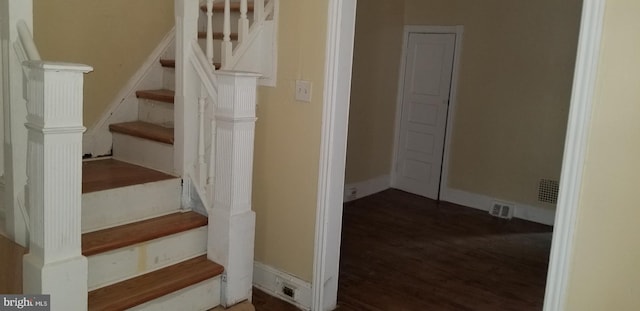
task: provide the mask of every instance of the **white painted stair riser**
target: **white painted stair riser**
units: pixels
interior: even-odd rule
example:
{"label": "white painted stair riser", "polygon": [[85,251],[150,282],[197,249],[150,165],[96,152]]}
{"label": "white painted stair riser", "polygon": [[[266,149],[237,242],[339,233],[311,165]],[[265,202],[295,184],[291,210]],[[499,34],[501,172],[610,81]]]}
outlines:
{"label": "white painted stair riser", "polygon": [[88,284],[89,290],[93,290],[153,271],[202,255],[206,253],[207,227],[203,226],[198,228],[126,247],[107,252],[94,255],[88,257]]}
{"label": "white painted stair riser", "polygon": [[82,194],[82,232],[84,233],[168,214],[178,211],[180,207],[181,182],[179,178],[166,180],[88,193]]}
{"label": "white painted stair riser", "polygon": [[[167,89],[170,90],[175,91],[175,68],[167,67],[163,67],[163,89]],[[174,59],[172,58],[165,58],[168,59]]]}
{"label": "white painted stair riser", "polygon": [[174,172],[173,166],[174,162],[174,149],[173,145],[158,142],[150,140],[117,133],[113,133],[113,158],[118,160],[135,164],[171,174],[175,173]]}
{"label": "white painted stair riser", "polygon": [[156,124],[166,127],[174,127],[174,105],[171,103],[162,102],[153,100],[145,99],[139,99],[138,104],[138,120],[146,122]]}
{"label": "white painted stair riser", "polygon": [[158,298],[130,309],[128,310],[161,311],[190,310],[208,310],[220,305],[220,298],[221,286],[220,288],[221,277],[219,276],[193,285],[183,289]]}

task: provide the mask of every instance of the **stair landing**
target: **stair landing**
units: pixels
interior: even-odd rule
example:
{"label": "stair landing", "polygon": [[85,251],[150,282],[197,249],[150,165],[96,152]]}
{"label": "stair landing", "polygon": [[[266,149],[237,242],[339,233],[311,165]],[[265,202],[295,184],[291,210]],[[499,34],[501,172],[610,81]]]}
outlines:
{"label": "stair landing", "polygon": [[115,188],[124,187],[139,184],[165,180],[176,178],[177,177],[167,174],[143,167],[112,159],[99,160],[84,161],[82,165],[82,192],[87,193]]}

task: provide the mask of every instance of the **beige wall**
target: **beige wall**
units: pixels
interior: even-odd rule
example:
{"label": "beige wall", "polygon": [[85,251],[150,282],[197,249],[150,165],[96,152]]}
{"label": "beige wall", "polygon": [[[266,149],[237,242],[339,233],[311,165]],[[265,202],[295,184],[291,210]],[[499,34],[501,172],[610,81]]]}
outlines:
{"label": "beige wall", "polygon": [[[559,179],[573,71],[581,4],[581,0],[558,1],[554,0],[527,1],[497,0],[480,1],[470,0],[377,0],[359,2],[356,32],[355,52],[346,175],[346,183],[362,181],[390,173],[402,29],[402,24],[432,25],[465,25],[457,104],[451,147],[449,178],[449,187],[529,205],[546,206],[537,201],[537,185],[540,178]],[[404,16],[402,20],[397,16],[402,8]]]}
{"label": "beige wall", "polygon": [[567,311],[640,310],[640,297],[638,289],[640,282],[640,244],[638,240],[640,233],[640,210],[638,196],[640,185],[640,68],[640,41],[636,32],[640,27],[640,2],[624,0],[607,0],[604,29],[595,100],[590,128],[582,191],[577,218],[573,259],[568,290]]}
{"label": "beige wall", "polygon": [[85,76],[85,89],[84,123],[88,128],[95,123],[131,76],[135,73],[163,37],[174,26],[173,7],[173,0],[107,0],[35,0],[34,5],[34,38],[44,59],[88,64],[94,67],[94,72]]}
{"label": "beige wall", "polygon": [[[260,88],[257,126],[256,130],[253,207],[257,216],[256,227],[255,260],[297,276],[311,283],[312,277],[319,154],[320,148],[326,31],[328,0],[280,0],[280,12],[278,48],[279,54],[277,88]],[[294,84],[296,79],[312,81],[312,103],[303,103],[294,101]]]}
{"label": "beige wall", "polygon": [[350,108],[347,159],[345,183],[360,182],[390,173],[394,134],[394,116],[396,108],[397,91],[402,42],[404,11],[403,1],[393,0],[369,0],[358,2],[357,11],[351,98]]}
{"label": "beige wall", "polygon": [[[537,201],[537,183],[540,178],[559,179],[579,22],[581,0],[558,1],[554,0],[527,1],[497,0],[479,1],[471,0],[405,0],[405,24],[438,25],[465,25],[457,106],[455,117],[450,158],[449,187],[525,204],[540,205]],[[386,122],[393,122],[390,115]],[[367,157],[365,153],[357,157]]]}

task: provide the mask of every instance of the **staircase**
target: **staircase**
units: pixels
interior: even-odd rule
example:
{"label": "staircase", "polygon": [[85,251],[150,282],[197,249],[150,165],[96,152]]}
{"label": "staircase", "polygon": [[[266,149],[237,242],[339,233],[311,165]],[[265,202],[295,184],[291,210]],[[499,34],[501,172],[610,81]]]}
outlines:
{"label": "staircase", "polygon": [[88,302],[89,310],[155,309],[160,307],[178,310],[205,310],[220,305],[220,280],[224,267],[206,259],[207,217],[192,211],[185,211],[180,208],[181,179],[157,171],[111,159],[83,162],[82,254],[88,258]]}
{"label": "staircase", "polygon": [[[143,310],[207,310],[224,303],[221,299],[223,267],[207,257],[209,233],[215,228],[208,229],[212,199],[210,185],[193,182],[198,194],[195,199],[204,202],[197,213],[190,204],[182,204],[184,187],[190,187],[190,181],[178,177],[183,169],[175,167],[175,113],[174,109],[176,92],[175,74],[176,62],[170,49],[159,60],[163,75],[161,88],[137,90],[138,120],[109,124],[113,139],[112,159],[83,162],[82,231],[82,255],[88,258],[88,310],[120,310],[124,309]],[[199,116],[201,127],[198,133],[200,149],[210,140],[209,153],[214,142],[200,133],[215,130],[215,125],[205,126],[205,116]],[[225,38],[224,32],[213,32],[214,46],[223,46]],[[207,32],[200,30],[197,34],[198,44],[206,49]],[[225,2],[212,4],[211,14],[224,12]],[[230,14],[242,14],[240,3],[230,2]],[[202,3],[199,24],[205,25],[207,6]],[[208,56],[212,68],[221,69],[222,61]],[[232,45],[237,45],[239,33],[227,33]],[[196,166],[204,164],[209,172],[211,163],[199,159]],[[249,1],[245,13],[253,13],[254,5]],[[199,175],[203,170],[195,170],[196,179],[207,180]],[[218,100],[214,98],[203,99],[202,90],[198,100]],[[200,156],[207,151],[198,150]]]}
{"label": "staircase", "polygon": [[[22,27],[16,49],[28,84],[27,100],[28,140],[26,189],[28,212],[25,229],[30,252],[24,257],[24,292],[52,294],[52,310],[82,310],[85,305],[90,310],[207,310],[217,307],[230,307],[251,298],[255,214],[251,210],[251,184],[257,79],[261,74],[266,78],[273,77],[274,63],[258,61],[259,49],[274,43],[264,38],[272,35],[277,0],[248,2],[181,0],[176,0],[176,26],[174,43],[158,59],[162,77],[154,76],[149,79],[162,82],[156,88],[135,90],[137,102],[123,101],[123,105],[136,104],[137,117],[107,124],[112,138],[112,156],[87,160],[80,163],[81,138],[82,75],[93,68],[83,65],[41,62],[26,24]],[[237,29],[230,26],[231,17],[238,19]],[[20,14],[24,10],[23,3],[15,2]],[[28,55],[21,55],[19,48],[23,46]],[[81,181],[82,194],[76,191]],[[222,52],[214,55],[214,47]]]}

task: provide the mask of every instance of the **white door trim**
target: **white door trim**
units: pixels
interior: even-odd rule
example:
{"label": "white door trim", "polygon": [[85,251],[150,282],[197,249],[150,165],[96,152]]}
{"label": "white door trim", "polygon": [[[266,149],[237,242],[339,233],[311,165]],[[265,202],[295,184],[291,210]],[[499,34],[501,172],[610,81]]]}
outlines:
{"label": "white door trim", "polygon": [[446,194],[447,187],[451,132],[453,128],[454,120],[454,114],[457,101],[457,89],[459,78],[460,61],[462,49],[462,42],[464,30],[464,26],[460,25],[454,26],[405,25],[404,30],[400,69],[400,73],[398,81],[398,87],[396,103],[396,112],[394,130],[394,140],[391,176],[391,186],[396,187],[398,155],[402,109],[405,69],[407,58],[407,52],[410,33],[417,33],[450,34],[456,34],[450,91],[450,95],[445,134],[442,168],[440,180],[440,191],[439,198]]}
{"label": "white door trim", "polygon": [[337,304],[338,277],[342,215],[348,121],[355,22],[356,0],[330,0],[328,11],[325,71],[322,126],[318,184],[318,193],[314,253],[314,266],[312,286],[312,310],[332,310]]}
{"label": "white door trim", "polygon": [[564,152],[555,222],[544,303],[544,311],[565,310],[567,286],[573,254],[575,226],[582,184],[582,176],[587,144],[588,132],[591,119],[592,102],[596,81],[605,7],[605,0],[584,0],[577,52],[576,62]]}
{"label": "white door trim", "polygon": [[[339,257],[342,210],[341,203],[332,202],[337,198],[340,202],[343,190],[336,186],[343,186],[344,170],[338,174],[339,168],[344,169],[344,161],[346,150],[346,120],[348,116],[348,104],[339,106],[337,98],[344,99],[345,93],[338,97],[337,82],[350,81],[352,47],[355,16],[355,0],[330,0],[329,11],[324,106],[316,230],[313,285],[312,310],[328,310],[337,299],[337,274],[328,276],[327,269],[329,262],[334,269]],[[565,309],[566,294],[573,251],[573,237],[582,181],[582,177],[596,76],[606,0],[584,0],[569,117],[566,136],[560,187],[545,296],[544,311],[556,311]],[[338,52],[344,57],[349,59],[349,66],[340,73],[340,62],[336,61]],[[454,74],[457,78],[458,56],[454,62]],[[329,287],[331,291],[325,289],[325,284],[336,284]],[[343,7],[351,9],[341,12],[347,14],[340,14]],[[460,49],[456,44],[456,53],[460,53]],[[445,141],[445,156],[448,149]],[[452,95],[454,95],[454,85],[452,84]],[[453,125],[449,122],[447,130]],[[337,228],[339,231],[328,231]],[[451,82],[456,83],[456,78]],[[348,102],[348,90],[346,96]]]}

